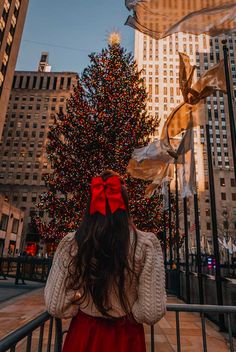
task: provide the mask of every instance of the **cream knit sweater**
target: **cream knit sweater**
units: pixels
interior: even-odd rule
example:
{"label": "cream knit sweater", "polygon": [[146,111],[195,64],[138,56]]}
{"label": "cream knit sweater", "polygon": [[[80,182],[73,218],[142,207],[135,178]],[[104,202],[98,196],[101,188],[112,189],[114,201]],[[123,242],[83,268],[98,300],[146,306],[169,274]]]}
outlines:
{"label": "cream knit sweater", "polygon": [[[138,275],[138,280],[132,280],[132,284],[127,284],[126,289],[127,297],[129,297],[129,301],[134,319],[140,323],[146,323],[152,325],[162,318],[165,313],[166,309],[165,275],[162,251],[159,241],[153,233],[146,233],[138,230],[137,245],[135,255],[135,271]],[[91,298],[83,306],[79,306],[75,301],[76,292],[73,290],[66,290],[66,285],[68,278],[68,264],[70,260],[70,249],[73,248],[75,254],[77,246],[73,234],[66,235],[60,243],[55,254],[45,289],[45,301],[48,312],[52,315],[61,318],[70,318],[76,315],[79,309],[86,314],[99,317],[101,314],[94,305]],[[120,317],[125,315],[117,297],[116,288],[111,289],[110,298],[112,309],[109,314],[115,317]],[[134,236],[131,230],[131,246],[133,242]]]}

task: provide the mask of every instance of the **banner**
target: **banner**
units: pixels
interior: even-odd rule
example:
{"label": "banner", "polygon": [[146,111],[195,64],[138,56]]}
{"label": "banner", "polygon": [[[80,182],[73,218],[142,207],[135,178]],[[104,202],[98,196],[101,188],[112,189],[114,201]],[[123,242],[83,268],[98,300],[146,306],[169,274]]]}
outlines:
{"label": "banner", "polygon": [[165,149],[167,150],[171,149],[171,143],[170,139],[178,135],[183,131],[200,125],[201,124],[205,125],[205,108],[204,99],[217,91],[222,91],[226,93],[226,83],[224,69],[224,63],[222,60],[221,62],[205,72],[194,85],[192,81],[195,67],[190,65],[190,58],[185,54],[179,53],[180,60],[179,81],[180,87],[184,100],[185,101],[175,108],[166,120],[162,130],[160,141]]}
{"label": "banner", "polygon": [[189,197],[193,196],[196,192],[196,178],[195,169],[194,146],[194,142],[193,129],[188,129],[185,133],[177,152],[178,156],[178,162],[177,166],[179,183],[180,190],[180,194],[181,198]]}

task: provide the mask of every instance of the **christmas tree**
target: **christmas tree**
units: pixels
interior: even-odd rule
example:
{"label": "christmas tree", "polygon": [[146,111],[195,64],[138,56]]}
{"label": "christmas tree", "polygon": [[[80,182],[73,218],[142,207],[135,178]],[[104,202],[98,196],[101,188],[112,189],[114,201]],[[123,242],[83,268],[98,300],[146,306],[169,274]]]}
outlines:
{"label": "christmas tree", "polygon": [[37,219],[38,228],[42,236],[47,239],[59,239],[67,233],[77,228],[83,214],[89,194],[89,186],[92,178],[106,169],[112,169],[124,177],[129,194],[131,213],[135,223],[140,229],[153,231],[157,233],[163,231],[163,222],[160,196],[156,195],[149,199],[144,198],[146,183],[132,178],[126,175],[126,168],[134,149],[146,145],[151,137],[155,132],[158,122],[146,113],[146,105],[147,95],[144,83],[131,54],[121,47],[118,41],[110,43],[100,54],[90,54],[90,64],[81,75],[71,97],[68,101],[66,113],[58,115],[48,134],[47,154],[54,171],[44,177],[48,191],[41,196],[39,208],[47,212],[49,219],[47,223]]}

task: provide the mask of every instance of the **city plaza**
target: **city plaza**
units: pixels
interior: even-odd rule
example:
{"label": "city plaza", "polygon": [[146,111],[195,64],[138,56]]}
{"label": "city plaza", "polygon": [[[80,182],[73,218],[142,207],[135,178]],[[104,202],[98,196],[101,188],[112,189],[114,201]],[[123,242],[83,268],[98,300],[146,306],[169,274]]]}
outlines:
{"label": "city plaza", "polygon": [[[162,192],[163,199],[167,197],[163,212],[163,230],[161,236],[166,274],[166,285],[168,296],[167,314],[153,327],[145,326],[147,351],[235,351],[236,321],[236,212],[235,151],[236,53],[236,27],[231,27],[232,31],[212,35],[206,31],[197,33],[178,30],[159,38],[151,33],[154,27],[145,31],[131,21],[134,28],[134,58],[147,92],[147,112],[159,123],[149,142],[155,146],[162,137],[172,112],[182,103],[187,80],[196,82],[222,62],[225,89],[214,89],[199,99],[204,99],[204,120],[192,129],[192,152],[194,164],[190,164],[189,175],[185,169],[185,184],[189,185],[188,194],[183,197],[184,187],[177,175],[177,161],[168,190]],[[58,242],[40,235],[39,224],[50,220],[48,213],[36,206],[41,200],[40,195],[47,191],[44,177],[54,172],[47,154],[48,133],[57,122],[57,116],[63,115],[67,109],[67,102],[73,92],[80,74],[69,67],[62,71],[52,69],[48,51],[40,50],[34,65],[37,69],[25,68],[21,70],[15,68],[25,21],[30,0],[5,0],[0,3],[0,132],[2,136],[0,154],[0,339],[0,351],[39,351],[50,350],[61,351],[63,340],[69,325],[68,321],[54,319],[45,312],[43,290]],[[199,10],[200,2],[194,1],[185,8],[178,4],[174,12],[184,15]],[[135,20],[142,20],[142,12],[139,19],[139,5],[126,1],[127,8],[136,14]],[[172,147],[179,144],[183,135],[174,138],[179,125],[174,125],[169,132],[173,137]],[[185,76],[181,82],[181,68],[188,75],[189,69],[194,67],[191,78]],[[191,194],[193,165],[196,171],[194,175],[194,186],[197,191]],[[115,30],[113,46],[119,44],[120,36]],[[228,1],[229,11],[233,11],[236,1]],[[158,1],[158,7],[166,9],[165,1]],[[216,4],[213,0],[210,5],[225,6],[220,0]],[[170,14],[174,5],[169,0]],[[184,59],[181,67],[181,52]],[[152,0],[152,4],[157,4],[157,0]],[[142,25],[148,26],[149,20]],[[189,85],[188,90],[196,87]],[[154,158],[159,162],[157,153]],[[155,187],[155,178],[149,180],[153,181]],[[147,152],[145,156],[149,161]]]}

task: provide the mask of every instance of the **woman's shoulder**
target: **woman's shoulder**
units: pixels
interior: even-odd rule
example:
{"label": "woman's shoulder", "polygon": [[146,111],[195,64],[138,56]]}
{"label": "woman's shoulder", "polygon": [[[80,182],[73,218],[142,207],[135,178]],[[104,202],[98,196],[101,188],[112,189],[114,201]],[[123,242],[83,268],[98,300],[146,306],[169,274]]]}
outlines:
{"label": "woman's shoulder", "polygon": [[160,252],[161,250],[161,248],[160,243],[155,234],[151,232],[147,232],[136,229],[137,238],[136,247],[136,259],[141,259],[143,260],[146,256],[147,253],[156,253],[156,251]]}
{"label": "woman's shoulder", "polygon": [[141,245],[143,244],[149,246],[155,246],[159,244],[159,241],[157,237],[154,233],[150,232],[142,231],[138,229],[136,229],[137,236],[137,240]]}
{"label": "woman's shoulder", "polygon": [[58,245],[56,252],[57,256],[59,253],[60,255],[64,253],[68,253],[70,250],[70,252],[74,252],[73,249],[76,249],[76,243],[75,236],[75,232],[70,232],[72,233],[69,233],[61,239],[61,240]]}
{"label": "woman's shoulder", "polygon": [[60,245],[64,245],[64,244],[73,242],[75,240],[75,236],[76,232],[74,231],[75,232],[71,232],[64,236],[61,240],[59,244]]}

